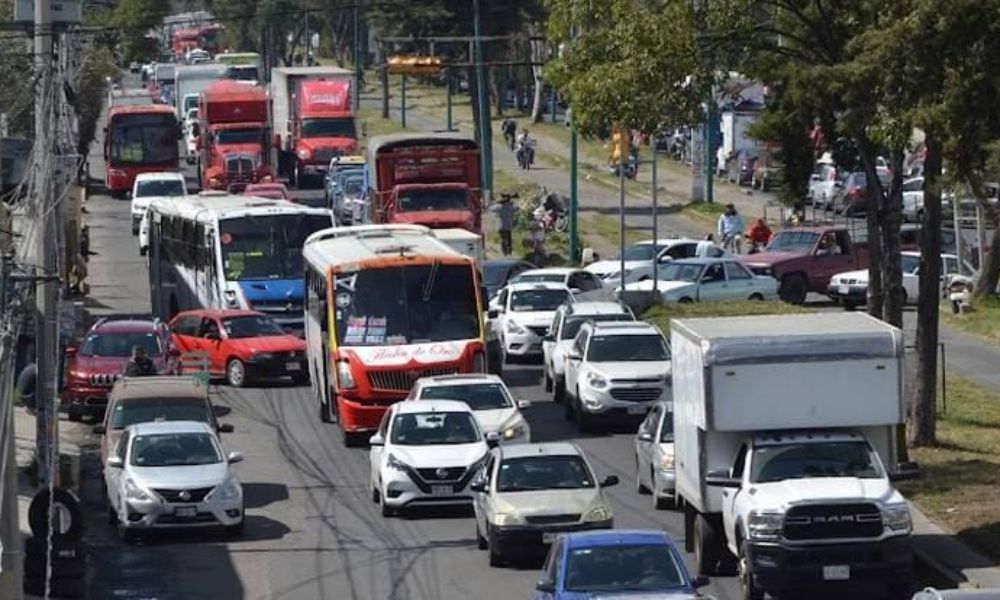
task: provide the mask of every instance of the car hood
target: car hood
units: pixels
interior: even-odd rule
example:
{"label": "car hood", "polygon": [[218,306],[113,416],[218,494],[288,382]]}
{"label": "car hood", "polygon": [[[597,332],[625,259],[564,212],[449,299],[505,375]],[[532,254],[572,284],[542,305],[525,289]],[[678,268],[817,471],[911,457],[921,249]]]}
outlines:
{"label": "car hood", "polygon": [[584,489],[527,491],[517,492],[498,492],[497,497],[498,511],[503,512],[512,512],[522,516],[536,516],[558,514],[576,514],[585,515],[601,497],[598,487]]}
{"label": "car hood", "polygon": [[471,231],[474,227],[475,216],[471,210],[441,210],[433,211],[396,212],[393,216],[393,222],[397,223],[414,224],[424,225],[431,228],[463,228]]}
{"label": "car hood", "polygon": [[[85,374],[122,373],[129,361],[129,357],[117,357],[83,356],[78,355],[73,359],[73,364],[70,370],[85,373]],[[165,366],[162,356],[154,356],[150,359],[159,370]]]}
{"label": "car hood", "polygon": [[306,346],[305,341],[291,335],[272,336],[235,339],[231,338],[228,340],[230,345],[235,349],[252,354],[267,352],[305,352]]}
{"label": "car hood", "polygon": [[142,467],[130,466],[128,473],[139,485],[149,488],[185,489],[215,486],[224,482],[229,472],[229,465],[225,461],[216,464],[185,466],[155,467]]}
{"label": "car hood", "polygon": [[891,485],[887,479],[864,479],[845,477],[831,477],[827,478],[816,478],[794,479],[784,481],[752,484],[754,506],[759,509],[771,510],[786,509],[795,504],[814,504],[818,502],[827,502],[838,503],[871,501],[882,504],[904,502],[903,498]]}
{"label": "car hood", "polygon": [[607,378],[615,380],[630,379],[661,378],[671,373],[671,361],[640,361],[588,363],[589,370],[599,373]]}
{"label": "car hood", "polygon": [[701,597],[695,593],[687,590],[679,590],[675,591],[667,591],[645,592],[634,591],[624,592],[562,592],[559,597],[565,600],[695,600]]}
{"label": "car hood", "polygon": [[519,325],[527,327],[551,326],[554,311],[527,311],[525,312],[511,312],[506,314],[506,320],[513,321]]}
{"label": "car hood", "polygon": [[[662,293],[683,290],[687,288],[693,289],[696,285],[692,282],[684,281],[672,281],[656,280],[656,289]],[[650,278],[646,280],[626,284],[625,289],[629,291],[653,291],[653,282]]]}
{"label": "car hood", "polygon": [[775,251],[771,252],[766,251],[753,254],[740,256],[738,257],[742,263],[750,267],[759,267],[770,266],[777,263],[806,256],[808,254],[804,252]]}
{"label": "car hood", "polygon": [[839,273],[833,276],[834,279],[853,279],[857,281],[857,283],[868,283],[869,273],[868,269],[858,270]]}
{"label": "car hood", "polygon": [[132,197],[132,208],[145,208],[149,206],[152,201],[170,201],[176,199],[176,196],[142,196],[140,197]]}
{"label": "car hood", "polygon": [[499,431],[518,419],[519,412],[517,408],[512,407],[492,410],[478,410],[474,412],[481,429],[485,432]]}
{"label": "car hood", "polygon": [[392,446],[390,452],[399,460],[415,468],[427,468],[465,466],[473,464],[487,453],[488,449],[484,441],[468,444],[416,446]]}
{"label": "car hood", "polygon": [[[618,273],[621,269],[621,261],[609,259],[594,262],[584,268],[586,270],[602,277],[612,273]],[[625,269],[627,270],[638,267],[648,265],[650,261],[625,261]]]}

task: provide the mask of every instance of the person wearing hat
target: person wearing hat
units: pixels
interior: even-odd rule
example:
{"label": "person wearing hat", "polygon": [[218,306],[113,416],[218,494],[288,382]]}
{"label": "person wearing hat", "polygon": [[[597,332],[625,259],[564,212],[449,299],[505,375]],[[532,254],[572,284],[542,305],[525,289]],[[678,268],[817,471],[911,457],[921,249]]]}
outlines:
{"label": "person wearing hat", "polygon": [[734,204],[730,203],[725,206],[724,212],[719,217],[717,226],[717,230],[719,241],[725,249],[733,251],[738,254],[740,253],[741,239],[744,229],[744,224],[742,218],[737,212]]}
{"label": "person wearing hat", "polygon": [[504,256],[510,256],[512,252],[512,231],[515,224],[517,213],[517,208],[511,200],[511,194],[501,194],[498,204],[494,208],[498,218],[502,252]]}

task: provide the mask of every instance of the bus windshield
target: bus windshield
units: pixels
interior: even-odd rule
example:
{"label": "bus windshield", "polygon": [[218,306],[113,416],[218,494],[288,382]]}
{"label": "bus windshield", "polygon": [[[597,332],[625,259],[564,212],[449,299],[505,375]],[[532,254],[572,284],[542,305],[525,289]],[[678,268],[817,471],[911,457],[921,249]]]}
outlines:
{"label": "bus windshield", "polygon": [[178,159],[177,127],[173,114],[128,114],[115,117],[109,131],[110,164],[115,166],[122,165],[177,165]]}
{"label": "bus windshield", "polygon": [[400,192],[397,202],[398,209],[403,212],[454,210],[468,210],[468,192],[464,189],[433,189],[410,189]]}
{"label": "bus windshield", "polygon": [[472,268],[467,264],[456,265],[435,263],[422,265],[390,266],[340,274],[336,280],[336,332],[338,344],[349,346],[372,346],[425,343],[479,338],[481,333]]}
{"label": "bus windshield", "polygon": [[219,220],[220,244],[226,280],[264,280],[301,278],[303,273],[302,248],[305,239],[313,232],[333,226],[329,215],[305,214],[287,214],[251,216]]}

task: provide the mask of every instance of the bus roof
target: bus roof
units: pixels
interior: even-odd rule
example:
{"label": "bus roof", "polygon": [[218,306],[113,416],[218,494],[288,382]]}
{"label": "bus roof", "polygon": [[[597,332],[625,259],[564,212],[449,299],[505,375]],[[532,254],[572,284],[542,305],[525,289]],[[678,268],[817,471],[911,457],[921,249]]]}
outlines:
{"label": "bus roof", "polygon": [[118,105],[111,107],[108,111],[108,117],[109,121],[117,116],[128,114],[174,114],[174,107],[162,104],[151,104],[149,105]]}
{"label": "bus roof", "polygon": [[330,266],[352,263],[399,254],[404,252],[409,255],[444,256],[455,258],[465,258],[471,263],[472,259],[460,254],[436,237],[433,231],[425,226],[396,224],[394,225],[371,225],[325,229],[311,234],[306,240],[303,246],[303,258],[314,266],[322,270]]}
{"label": "bus roof", "polygon": [[332,214],[329,209],[315,208],[288,201],[217,192],[176,198],[153,200],[149,209],[161,215],[172,215],[204,223],[210,223],[217,219],[222,220],[247,216],[273,216],[285,214],[304,214],[329,216],[332,223]]}
{"label": "bus roof", "polygon": [[386,135],[372,137],[368,144],[369,159],[381,151],[410,147],[419,147],[439,145],[446,146],[462,146],[472,150],[478,148],[477,142],[472,138],[464,134],[443,132],[441,133],[406,133]]}

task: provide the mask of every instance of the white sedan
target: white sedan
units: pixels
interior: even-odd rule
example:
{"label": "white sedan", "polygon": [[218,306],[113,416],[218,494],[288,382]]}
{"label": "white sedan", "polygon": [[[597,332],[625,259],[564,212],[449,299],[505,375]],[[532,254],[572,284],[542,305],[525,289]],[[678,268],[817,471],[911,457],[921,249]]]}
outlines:
{"label": "white sedan", "polygon": [[539,283],[513,283],[502,289],[491,302],[488,317],[495,325],[497,337],[500,341],[505,364],[513,357],[542,357],[542,338],[547,334],[557,308],[564,303],[573,301],[572,291],[562,283]]}
{"label": "white sedan", "polygon": [[472,409],[481,429],[487,433],[496,432],[500,437],[501,443],[530,442],[530,428],[521,410],[530,407],[531,402],[527,400],[515,401],[502,379],[496,375],[476,373],[423,377],[416,381],[406,400],[431,400],[442,399],[462,401]]}
{"label": "white sedan", "polygon": [[635,440],[636,474],[636,485],[639,493],[652,493],[655,509],[667,509],[674,502],[676,493],[674,459],[673,414],[672,402],[660,402],[651,408],[646,418],[639,427]]}
{"label": "white sedan", "polygon": [[[624,279],[626,284],[646,280],[652,278],[654,266],[658,265],[662,266],[673,260],[691,258],[712,258],[730,256],[727,252],[719,246],[708,241],[678,238],[641,241],[624,250]],[[586,270],[603,279],[606,285],[620,285],[622,277],[622,259],[609,259],[595,262],[587,266]]]}
{"label": "white sedan", "polygon": [[[843,304],[845,308],[852,309],[867,302],[869,270],[865,269],[840,273],[831,277],[826,293],[830,298]],[[919,297],[919,280],[920,252],[904,251],[901,255],[901,267],[904,304],[917,304]],[[955,254],[941,254],[941,276],[942,288],[955,275],[971,275],[975,270],[967,261],[961,260]]]}
{"label": "white sedan", "polygon": [[[684,303],[699,301],[772,300],[778,299],[778,282],[773,277],[755,275],[736,258],[706,259],[699,258],[673,261],[658,270],[657,290],[661,293],[664,301]],[[653,291],[653,280],[647,280],[625,285],[627,291]]]}

